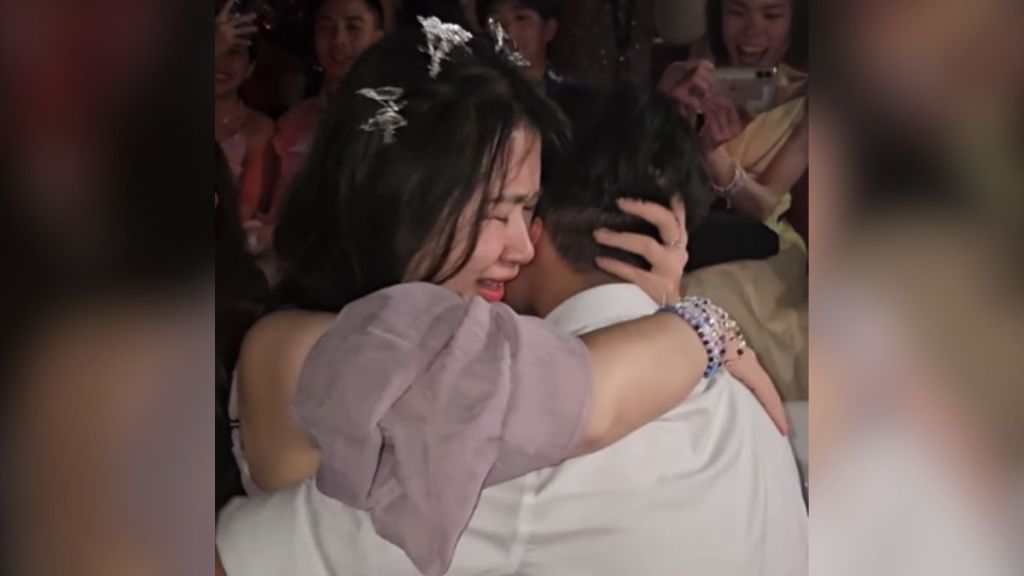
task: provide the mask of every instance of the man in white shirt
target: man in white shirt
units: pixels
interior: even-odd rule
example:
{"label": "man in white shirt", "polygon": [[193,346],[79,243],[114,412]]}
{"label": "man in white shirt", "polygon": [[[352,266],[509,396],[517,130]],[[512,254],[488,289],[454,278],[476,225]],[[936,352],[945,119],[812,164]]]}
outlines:
{"label": "man in white shirt", "polygon": [[[700,383],[688,399],[673,410],[605,450],[532,474],[536,492],[520,522],[530,527],[521,574],[805,574],[807,569],[807,516],[792,448],[748,389],[725,371]],[[615,203],[621,190],[668,207],[674,198],[685,201],[692,225],[706,204],[698,167],[683,161],[658,163],[667,155],[691,151],[665,102],[623,87],[607,95],[584,94],[580,101],[561,104],[574,122],[575,149],[553,174],[545,174],[545,191],[531,230],[536,256],[507,289],[506,302],[521,311],[534,313],[569,333],[580,334],[654,313],[660,305],[641,289],[604,273],[594,263],[600,255],[645,266],[636,256],[597,245],[591,231],[604,228],[660,239],[655,229],[621,212]]]}

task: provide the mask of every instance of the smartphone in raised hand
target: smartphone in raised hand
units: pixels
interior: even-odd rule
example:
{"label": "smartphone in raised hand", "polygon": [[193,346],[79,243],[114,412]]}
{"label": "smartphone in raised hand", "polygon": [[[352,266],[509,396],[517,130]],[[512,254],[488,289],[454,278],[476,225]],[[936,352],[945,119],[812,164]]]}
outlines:
{"label": "smartphone in raised hand", "polygon": [[713,73],[715,80],[712,92],[717,95],[730,101],[739,109],[744,111],[753,116],[774,108],[778,103],[778,68],[756,68],[724,67],[715,69]]}

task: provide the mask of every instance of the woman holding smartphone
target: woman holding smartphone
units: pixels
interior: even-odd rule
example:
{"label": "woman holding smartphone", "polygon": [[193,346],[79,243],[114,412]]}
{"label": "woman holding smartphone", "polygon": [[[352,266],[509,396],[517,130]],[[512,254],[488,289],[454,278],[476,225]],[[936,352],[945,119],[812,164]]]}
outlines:
{"label": "woman holding smartphone", "polygon": [[[684,113],[701,122],[700,135],[712,188],[732,209],[757,219],[778,234],[780,250],[794,244],[805,252],[804,242],[781,216],[789,209],[791,189],[808,169],[806,107],[806,73],[797,67],[807,68],[806,0],[707,0],[707,39],[710,58],[696,58],[670,65],[662,77],[658,87],[678,100]],[[753,117],[714,91],[716,67],[778,68],[780,101],[776,107]]]}
{"label": "woman holding smartphone", "polygon": [[[791,191],[808,171],[807,74],[807,0],[708,0],[705,46],[691,49],[693,59],[671,65],[662,78],[659,87],[679,101],[681,111],[700,124],[704,161],[711,186],[720,200],[703,225],[690,235],[687,293],[711,297],[731,311],[787,400],[807,400],[807,300],[808,286],[806,242],[783,216],[791,208]],[[775,107],[753,116],[716,93],[716,69],[727,68],[777,69],[778,97]]]}

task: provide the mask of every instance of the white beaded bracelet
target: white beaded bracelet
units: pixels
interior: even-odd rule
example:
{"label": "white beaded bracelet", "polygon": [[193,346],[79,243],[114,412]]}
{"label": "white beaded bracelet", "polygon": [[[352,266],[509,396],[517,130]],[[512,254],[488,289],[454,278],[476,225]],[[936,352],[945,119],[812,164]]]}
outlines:
{"label": "white beaded bracelet", "polygon": [[740,163],[733,161],[734,171],[731,181],[725,187],[715,184],[712,180],[711,185],[712,190],[718,195],[730,200],[736,191],[742,185],[746,178],[746,173]]}

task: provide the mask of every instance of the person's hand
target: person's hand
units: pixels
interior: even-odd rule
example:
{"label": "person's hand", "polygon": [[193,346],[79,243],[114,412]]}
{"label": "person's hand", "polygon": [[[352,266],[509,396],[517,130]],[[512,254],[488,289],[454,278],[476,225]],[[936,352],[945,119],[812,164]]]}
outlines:
{"label": "person's hand", "polygon": [[257,32],[257,27],[254,23],[257,17],[255,13],[233,14],[232,9],[239,0],[228,0],[216,16],[215,21],[215,56],[220,56],[227,53],[236,46],[247,47],[253,42],[247,37]]}
{"label": "person's hand", "polygon": [[246,247],[249,253],[255,256],[259,256],[269,252],[272,246],[275,227],[273,224],[258,217],[243,223],[243,228],[246,238]]}
{"label": "person's hand", "polygon": [[666,69],[658,83],[658,90],[670,96],[680,104],[681,110],[685,115],[690,116],[702,112],[704,98],[712,92],[714,84],[713,72],[715,68],[711,61],[703,58],[671,63]]}
{"label": "person's hand", "polygon": [[748,347],[737,348],[736,341],[727,343],[724,367],[727,371],[749,389],[765,410],[770,418],[782,434],[786,436],[790,434],[790,425],[783,401],[770,377],[758,360],[753,350]]}
{"label": "person's hand", "polygon": [[671,210],[655,203],[622,198],[617,201],[619,207],[623,212],[644,219],[658,228],[662,243],[646,235],[618,232],[602,229],[595,231],[594,236],[599,244],[631,252],[645,258],[651,266],[651,270],[647,271],[617,259],[601,257],[596,259],[597,266],[604,271],[638,286],[660,304],[679,302],[681,278],[688,258],[686,247],[688,239],[685,228],[685,210],[681,201],[674,198]]}
{"label": "person's hand", "polygon": [[704,123],[699,132],[700,141],[705,151],[712,151],[735,138],[744,130],[746,115],[742,117],[735,105],[731,102],[714,95],[702,99]]}

